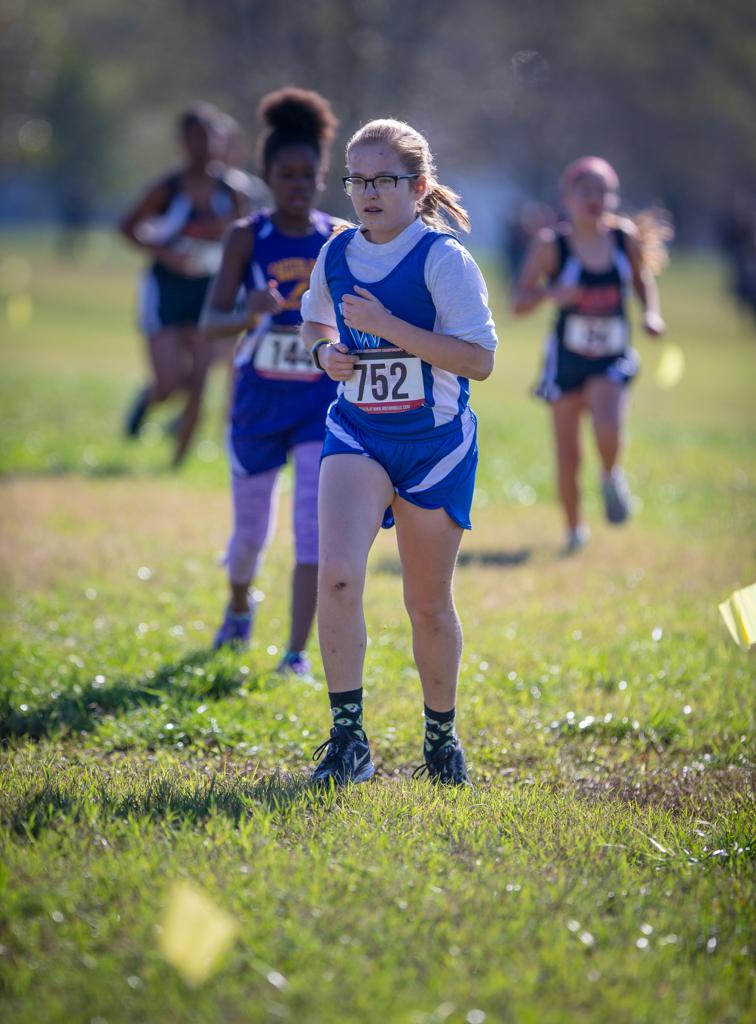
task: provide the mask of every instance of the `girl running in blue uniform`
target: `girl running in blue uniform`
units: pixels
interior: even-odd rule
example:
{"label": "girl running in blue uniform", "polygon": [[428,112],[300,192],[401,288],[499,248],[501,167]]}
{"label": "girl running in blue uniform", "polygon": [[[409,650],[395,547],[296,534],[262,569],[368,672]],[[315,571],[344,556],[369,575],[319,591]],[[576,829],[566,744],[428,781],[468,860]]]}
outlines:
{"label": "girl running in blue uniform", "polygon": [[462,636],[452,594],[453,573],[463,529],[468,529],[477,461],[476,420],[468,404],[470,379],[484,380],[491,373],[497,341],[484,282],[474,260],[447,229],[446,219],[468,230],[469,222],[454,193],[438,183],[427,140],[409,125],[393,120],[376,120],[362,127],[348,143],[346,186],[361,225],[336,235],[320,253],[302,307],[302,336],[316,363],[339,385],[338,397],[329,410],[320,479],[320,565],[318,619],[321,652],[328,684],[333,722],[330,737],[315,753],[325,754],[312,778],[317,782],[365,781],[374,770],[362,721],[362,677],[366,638],[362,601],[368,554],[380,526],[396,525],[405,601],[412,625],[413,648],[425,698],[425,769],[434,781],[460,785],[468,783],[463,751],[455,732],[455,703]]}
{"label": "girl running in blue uniform", "polygon": [[[337,122],[327,101],[317,93],[288,87],[263,98],[258,113],[268,128],[261,142],[261,160],[265,180],[272,193],[275,208],[234,224],[226,240],[221,269],[212,287],[202,324],[207,339],[244,334],[235,358],[236,371],[229,440],[234,512],[234,526],[227,554],[230,600],[214,646],[248,645],[255,611],[250,591],[275,518],[275,486],[281,468],[291,455],[295,478],[293,515],[296,555],[292,587],[291,631],[286,652],[278,670],[309,675],[309,664],[304,652],[315,612],[318,556],[317,499],[319,462],[325,431],[325,413],[335,395],[336,385],[314,362],[299,337],[300,303],[317,256],[335,228],[336,220],[312,207],[322,183]],[[237,312],[240,289],[245,297],[245,308]]]}
{"label": "girl running in blue uniform", "polygon": [[638,371],[638,358],[630,343],[626,303],[627,293],[632,287],[643,305],[643,329],[655,338],[664,332],[651,256],[659,253],[659,238],[653,229],[643,245],[634,222],[616,217],[620,182],[612,166],[599,157],[583,157],[565,168],[561,182],[562,199],[568,220],[556,228],[541,230],[532,242],[515,291],[514,312],[526,314],[548,299],[557,305],[557,316],[546,346],[543,374],[535,393],[552,406],[559,490],[567,527],[567,553],[581,549],[589,536],[582,520],[578,479],[580,460],[579,426],[583,410],[589,410],[602,467],[601,483],[607,521],[618,525],[630,516],[630,492],[619,460],[623,444],[629,385]]}
{"label": "girl running in blue uniform", "polygon": [[184,167],[153,184],[121,220],[120,231],[125,237],[151,255],[153,262],[142,280],[140,325],[147,339],[154,377],[153,383],[139,393],[129,413],[125,430],[132,438],[138,434],[150,406],[182,390],[187,395],[186,404],[177,422],[174,466],[182,462],[198,424],[206,378],[214,353],[201,339],[197,327],[208,285],[220,265],[223,235],[229,224],[246,210],[247,198],[225,178],[223,165],[218,163],[223,141],[217,111],[210,104],[200,104],[180,117],[180,135],[186,158]]}

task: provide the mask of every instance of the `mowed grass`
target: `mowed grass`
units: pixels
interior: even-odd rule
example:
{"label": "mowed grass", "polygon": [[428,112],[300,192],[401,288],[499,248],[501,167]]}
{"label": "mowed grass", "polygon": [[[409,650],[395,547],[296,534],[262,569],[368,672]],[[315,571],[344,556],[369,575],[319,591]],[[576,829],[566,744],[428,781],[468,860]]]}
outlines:
{"label": "mowed grass", "polygon": [[[544,316],[513,322],[493,268],[488,275],[502,343],[494,378],[473,390],[480,421],[481,463],[473,532],[463,544],[455,591],[466,634],[458,719],[476,789],[441,793],[410,777],[421,756],[422,717],[393,535],[382,533],[372,556],[367,591],[366,721],[379,774],[371,784],[320,797],[306,787],[309,753],[328,734],[327,698],[314,640],[314,681],[281,680],[273,672],[286,632],[291,542],[286,478],[279,530],[257,585],[264,596],[250,652],[213,654],[207,649],[225,598],[219,559],[230,518],[222,444],[225,380],[216,374],[197,452],[178,475],[169,473],[164,411],[136,445],[120,439],[121,414],[141,378],[139,342],[132,326],[135,262],[100,237],[79,262],[57,260],[45,239],[7,237],[0,281],[12,311],[3,333],[0,571],[2,575],[0,966],[2,1019],[24,1022],[392,1022],[418,1024],[505,1022],[741,1022],[753,1010],[753,656],[734,647],[716,607],[732,590],[755,580],[754,339],[727,304],[717,264],[681,256],[661,281],[671,341],[685,348],[687,373],[672,392],[654,386],[654,345],[639,337],[645,370],[634,391],[627,469],[638,503],[634,522],[617,531],[602,524],[589,434],[583,483],[593,542],[578,559],[562,559],[547,414],[527,393],[537,371]],[[193,991],[158,953],[158,932],[172,881],[190,879],[239,922],[239,938],[213,978]]]}

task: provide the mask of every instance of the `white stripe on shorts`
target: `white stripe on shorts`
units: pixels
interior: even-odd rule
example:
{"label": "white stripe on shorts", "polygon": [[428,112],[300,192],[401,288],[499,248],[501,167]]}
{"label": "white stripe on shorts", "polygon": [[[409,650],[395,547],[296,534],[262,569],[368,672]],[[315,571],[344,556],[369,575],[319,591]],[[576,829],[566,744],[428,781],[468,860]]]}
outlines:
{"label": "white stripe on shorts", "polygon": [[544,365],[542,377],[535,391],[538,396],[552,402],[561,395],[561,390],[557,384],[558,356],[558,340],[555,334],[551,334],[546,340],[544,347]]}
{"label": "white stripe on shorts", "polygon": [[462,435],[462,441],[459,445],[440,460],[418,484],[406,489],[408,493],[415,493],[430,489],[442,480],[464,459],[472,445],[475,435],[475,425],[470,409],[466,408],[461,417]]}
{"label": "white stripe on shorts", "polygon": [[229,463],[233,476],[247,477],[251,475],[245,468],[239,460],[233,445],[232,434],[232,427],[229,422],[226,429],[226,450]]}
{"label": "white stripe on shorts", "polygon": [[360,453],[365,454],[364,450],[357,440],[355,439],[328,415],[326,421],[327,429],[332,433],[335,438]]}

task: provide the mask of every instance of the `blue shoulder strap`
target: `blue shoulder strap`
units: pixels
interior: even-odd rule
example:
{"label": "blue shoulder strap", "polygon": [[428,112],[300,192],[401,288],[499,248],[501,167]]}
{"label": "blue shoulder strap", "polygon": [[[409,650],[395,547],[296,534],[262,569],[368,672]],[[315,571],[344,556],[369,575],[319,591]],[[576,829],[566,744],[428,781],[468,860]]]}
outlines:
{"label": "blue shoulder strap", "polygon": [[346,247],[349,242],[355,235],[358,229],[353,228],[344,230],[336,235],[329,241],[325,264],[326,278],[327,280],[334,268],[335,261],[342,258]]}
{"label": "blue shoulder strap", "polygon": [[[350,228],[339,233],[329,241],[325,267],[327,280],[332,271],[336,260],[342,258],[347,245],[359,230],[358,228]],[[438,239],[447,237],[456,238],[451,232],[434,231],[427,233],[421,238],[413,249],[406,255],[405,260],[413,255],[420,256],[424,261],[431,247]]]}
{"label": "blue shoulder strap", "polygon": [[450,232],[440,231],[434,231],[425,233],[412,251],[425,258],[432,245],[438,240],[442,238],[452,238],[456,240],[456,236]]}

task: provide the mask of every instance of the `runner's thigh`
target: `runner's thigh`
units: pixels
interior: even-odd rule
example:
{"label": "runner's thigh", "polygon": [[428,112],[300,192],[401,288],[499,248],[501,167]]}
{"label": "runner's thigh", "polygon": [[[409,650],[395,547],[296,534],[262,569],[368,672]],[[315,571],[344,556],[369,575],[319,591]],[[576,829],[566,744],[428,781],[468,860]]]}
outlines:
{"label": "runner's thigh", "polygon": [[392,502],[394,494],[390,479],[384,469],[374,460],[360,455],[336,454],[324,458],[321,464],[318,499],[318,517],[321,568],[330,563],[353,566],[363,572],[370,548],[380,527],[385,510]]}

